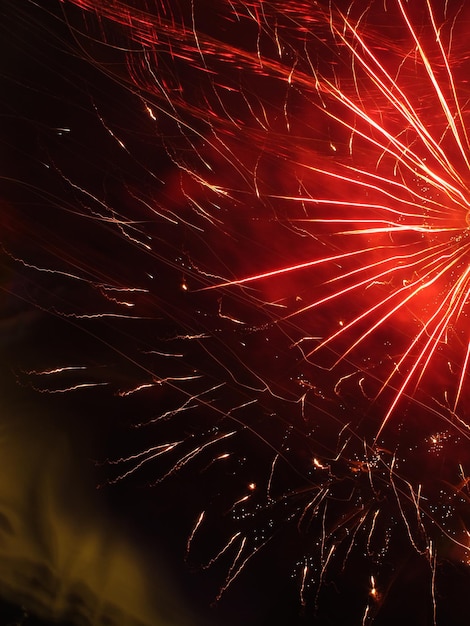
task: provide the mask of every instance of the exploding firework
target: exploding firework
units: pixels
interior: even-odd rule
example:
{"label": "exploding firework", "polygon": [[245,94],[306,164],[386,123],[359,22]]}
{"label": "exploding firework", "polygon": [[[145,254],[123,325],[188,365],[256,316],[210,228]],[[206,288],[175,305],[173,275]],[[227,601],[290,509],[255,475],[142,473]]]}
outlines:
{"label": "exploding firework", "polygon": [[[80,329],[106,353],[101,363],[88,345],[62,357],[68,361],[25,373],[37,390],[67,394],[99,386],[109,387],[128,412],[140,408],[131,428],[144,447],[117,453],[109,466],[108,483],[139,476],[152,484],[181,473],[192,491],[191,467],[198,471],[204,488],[194,505],[200,507],[188,540],[188,559],[226,565],[219,599],[256,556],[288,536],[292,575],[298,580],[300,603],[318,607],[349,570],[359,571],[357,620],[365,624],[377,617],[407,554],[415,553],[427,567],[430,620],[438,621],[439,565],[444,558],[468,563],[468,366],[470,343],[467,321],[469,278],[467,89],[466,4],[439,7],[427,2],[415,7],[402,2],[362,4],[231,2],[179,2],[143,3],[74,1],[62,3],[49,18],[69,27],[60,44],[74,57],[74,77],[83,85],[80,124],[89,136],[79,137],[63,112],[53,140],[43,132],[36,164],[48,172],[46,181],[35,178],[19,192],[44,207],[33,228],[28,207],[5,222],[4,257],[37,286],[27,299]],[[210,555],[203,555],[204,534],[215,534]]]}

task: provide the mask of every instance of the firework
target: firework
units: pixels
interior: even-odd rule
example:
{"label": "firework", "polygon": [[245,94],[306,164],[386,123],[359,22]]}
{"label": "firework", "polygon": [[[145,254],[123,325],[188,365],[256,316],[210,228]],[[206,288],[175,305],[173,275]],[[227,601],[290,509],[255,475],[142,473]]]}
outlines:
{"label": "firework", "polygon": [[[61,43],[75,56],[86,108],[82,121],[91,137],[80,138],[66,120],[54,124],[59,140],[47,139],[39,161],[48,171],[49,189],[43,181],[34,192],[50,208],[33,230],[20,215],[27,237],[19,244],[17,216],[4,239],[5,257],[37,284],[36,304],[85,331],[105,352],[106,373],[86,349],[75,351],[74,362],[37,368],[24,374],[40,392],[73,393],[100,385],[109,388],[133,413],[134,451],[116,448],[107,479],[109,484],[133,477],[159,484],[179,473],[192,487],[191,467],[199,472],[205,490],[198,496],[187,549],[190,561],[226,564],[219,599],[252,561],[290,532],[292,571],[298,582],[300,604],[320,607],[332,580],[340,586],[348,570],[359,571],[357,621],[367,623],[377,616],[407,554],[425,563],[430,614],[438,622],[439,562],[447,558],[468,563],[468,366],[470,343],[466,320],[469,288],[467,87],[466,4],[441,9],[428,1],[416,9],[402,2],[361,4],[233,2],[182,2],[140,3],[75,1],[62,3],[51,17],[70,28]],[[88,150],[98,140],[104,162]],[[204,534],[216,534],[208,556]]]}

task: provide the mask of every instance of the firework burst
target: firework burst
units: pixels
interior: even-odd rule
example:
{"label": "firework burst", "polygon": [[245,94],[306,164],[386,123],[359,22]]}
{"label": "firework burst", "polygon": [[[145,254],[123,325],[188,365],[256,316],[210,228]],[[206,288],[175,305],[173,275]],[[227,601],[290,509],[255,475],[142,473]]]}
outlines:
{"label": "firework burst", "polygon": [[441,557],[468,562],[468,363],[470,355],[467,303],[470,288],[467,184],[469,167],[467,53],[463,41],[468,10],[465,3],[443,10],[428,1],[415,8],[401,1],[334,6],[324,3],[223,2],[214,9],[206,2],[157,3],[64,2],[57,14],[71,29],[70,49],[114,84],[119,101],[95,88],[89,109],[110,173],[91,154],[79,169],[67,152],[79,145],[71,127],[69,144],[48,144],[44,161],[56,186],[47,199],[62,221],[59,242],[46,218],[30,235],[27,246],[5,239],[4,253],[46,290],[51,280],[63,287],[37,295],[37,304],[85,329],[109,348],[108,369],[115,369],[105,380],[93,361],[28,373],[41,391],[66,392],[106,383],[125,404],[142,397],[150,416],[135,419],[134,427],[153,443],[110,464],[110,483],[141,473],[157,482],[189,467],[197,467],[206,486],[188,543],[188,554],[198,555],[203,536],[223,520],[214,554],[206,561],[227,563],[219,598],[255,555],[290,529],[295,537],[292,551],[301,603],[319,606],[328,583],[357,565],[361,599],[356,618],[366,624],[377,615],[401,561],[405,542],[428,565],[430,612],[437,621],[436,588]]}

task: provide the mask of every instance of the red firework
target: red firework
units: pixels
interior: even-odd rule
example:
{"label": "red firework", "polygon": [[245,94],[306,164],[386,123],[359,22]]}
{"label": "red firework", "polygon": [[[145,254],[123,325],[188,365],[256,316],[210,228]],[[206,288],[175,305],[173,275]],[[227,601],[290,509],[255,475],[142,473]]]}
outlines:
{"label": "red firework", "polygon": [[[206,474],[225,465],[227,491],[199,515],[188,544],[194,550],[207,518],[225,512],[220,551],[210,561],[231,557],[220,596],[256,554],[287,525],[301,538],[296,553],[301,601],[320,597],[326,582],[360,560],[364,581],[360,620],[366,624],[380,609],[390,578],[385,565],[401,534],[430,567],[430,604],[436,621],[436,567],[440,557],[468,561],[468,370],[470,354],[467,302],[470,290],[468,222],[470,142],[467,134],[466,3],[441,8],[428,1],[416,9],[402,2],[345,5],[253,2],[200,3],[90,2],[63,2],[62,10],[82,57],[115,81],[127,99],[121,110],[97,95],[92,104],[100,131],[117,153],[115,191],[106,193],[86,169],[76,172],[66,158],[51,155],[48,164],[74,198],[64,209],[99,243],[50,246],[44,258],[15,252],[8,241],[4,251],[30,271],[47,273],[82,286],[87,293],[80,302],[47,303],[48,310],[76,321],[106,320],[106,342],[123,361],[113,382],[120,397],[158,392],[160,411],[137,424],[165,424],[152,446],[119,461],[119,470],[110,483],[136,473],[151,461],[164,459],[158,482],[192,462]],[[54,391],[102,383],[88,379]],[[184,429],[176,421],[191,416]],[[85,263],[83,249],[94,255]]]}

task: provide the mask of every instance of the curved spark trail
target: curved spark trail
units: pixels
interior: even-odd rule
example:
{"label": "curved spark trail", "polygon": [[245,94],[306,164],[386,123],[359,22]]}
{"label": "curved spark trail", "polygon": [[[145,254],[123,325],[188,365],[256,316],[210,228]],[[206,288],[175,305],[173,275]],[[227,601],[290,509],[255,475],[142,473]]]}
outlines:
{"label": "curved spark trail", "polygon": [[[62,193],[29,189],[61,217],[65,244],[46,219],[34,232],[20,219],[28,238],[23,246],[10,235],[4,237],[4,256],[50,291],[38,294],[36,304],[82,328],[110,351],[109,377],[92,361],[49,365],[28,374],[41,391],[74,393],[89,386],[109,384],[124,403],[144,396],[153,414],[134,420],[137,430],[151,433],[151,446],[110,463],[110,484],[156,466],[153,483],[196,466],[206,487],[188,544],[188,554],[199,554],[203,536],[223,518],[220,545],[206,561],[228,563],[219,598],[259,552],[290,528],[296,537],[292,558],[302,603],[320,607],[328,584],[358,566],[362,597],[357,623],[369,623],[379,615],[399,563],[405,544],[427,564],[433,620],[438,621],[439,564],[443,558],[468,562],[468,477],[470,459],[468,298],[470,293],[468,82],[469,51],[464,48],[470,5],[423,2],[417,8],[400,0],[384,3],[233,2],[142,2],[74,0],[62,3],[55,16],[69,27],[70,39],[60,42],[116,89],[117,102],[93,86],[88,111],[101,151],[113,166],[108,175],[93,155],[77,169],[67,150],[84,151],[72,125],[62,128],[63,144],[49,145],[42,159]],[[16,217],[5,232],[19,233]],[[65,297],[49,286],[61,284]],[[225,487],[215,486],[222,474]]]}

